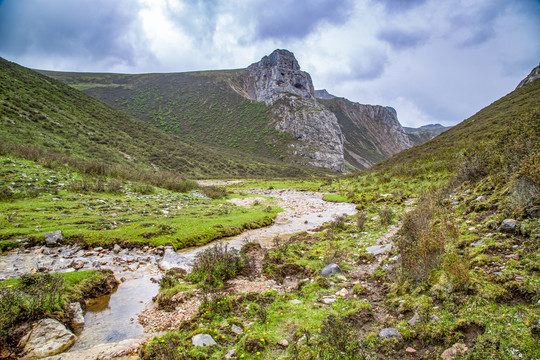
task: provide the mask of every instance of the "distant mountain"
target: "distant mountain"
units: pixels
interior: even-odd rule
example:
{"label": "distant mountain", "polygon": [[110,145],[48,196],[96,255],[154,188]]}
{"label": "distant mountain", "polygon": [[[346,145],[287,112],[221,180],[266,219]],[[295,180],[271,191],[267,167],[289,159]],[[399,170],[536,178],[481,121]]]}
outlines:
{"label": "distant mountain", "polygon": [[[19,147],[26,147],[35,152],[40,151],[58,153],[77,159],[94,162],[100,165],[118,166],[135,171],[149,171],[164,170],[191,177],[227,176],[232,177],[265,176],[294,176],[311,174],[319,170],[308,168],[299,168],[293,165],[258,157],[248,157],[233,148],[226,151],[202,144],[189,144],[178,136],[164,131],[115,109],[77,90],[51,78],[0,58],[0,142],[2,148]],[[122,86],[112,87],[122,93]]]}
{"label": "distant mountain", "polygon": [[[114,107],[172,134],[177,135],[190,144],[204,144],[227,151],[232,148],[251,157],[257,157],[305,166],[316,166],[342,172],[347,164],[349,170],[363,169],[413,144],[404,136],[394,111],[361,111],[356,115],[346,114],[345,110],[326,102],[337,100],[325,91],[316,92],[309,74],[300,70],[300,66],[292,53],[286,50],[277,50],[245,69],[182,73],[128,75],[124,74],[73,73],[40,71],[45,74],[80,90]],[[357,144],[355,138],[365,138],[361,143]],[[367,117],[364,125],[360,115]],[[353,129],[354,138],[347,134]],[[343,122],[350,115],[354,119]],[[338,104],[348,104],[343,99]],[[375,130],[378,123],[382,127]],[[332,98],[326,100],[317,97]]]}
{"label": "distant mountain", "polygon": [[539,65],[534,68],[533,69],[528,76],[521,81],[516,88],[517,89],[539,78],[540,78],[540,62]]}
{"label": "distant mountain", "polygon": [[327,100],[332,99],[337,97],[329,93],[328,92],[326,89],[322,89],[320,90],[315,90],[315,95],[317,99],[322,99]]}
{"label": "distant mountain", "polygon": [[437,136],[452,127],[446,127],[439,124],[428,124],[430,125],[425,125],[418,128],[406,127],[402,127],[408,135],[411,141],[414,145],[418,145],[423,143]]}

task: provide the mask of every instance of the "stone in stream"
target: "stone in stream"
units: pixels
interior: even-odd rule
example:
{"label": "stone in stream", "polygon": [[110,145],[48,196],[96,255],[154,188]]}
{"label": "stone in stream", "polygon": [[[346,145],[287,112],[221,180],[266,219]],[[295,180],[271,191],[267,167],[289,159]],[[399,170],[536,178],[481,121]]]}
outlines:
{"label": "stone in stream", "polygon": [[34,325],[32,329],[19,341],[19,347],[23,348],[23,358],[40,358],[57,354],[63,351],[72,345],[75,341],[77,337],[62,324],[56,320],[52,319],[42,319]]}
{"label": "stone in stream", "polygon": [[84,325],[85,323],[83,312],[83,311],[79,302],[73,302],[68,304],[68,309],[73,315],[71,322],[71,325],[75,327]]}
{"label": "stone in stream", "polygon": [[198,334],[194,336],[193,335],[192,342],[194,346],[202,347],[214,345],[218,345],[217,344],[210,334]]}
{"label": "stone in stream", "polygon": [[44,235],[46,245],[50,247],[57,246],[58,242],[63,240],[63,236],[62,231],[58,230],[59,231],[49,232]]}
{"label": "stone in stream", "polygon": [[165,271],[169,270],[173,268],[178,268],[185,264],[186,260],[184,256],[178,254],[173,247],[165,247],[164,252],[163,258],[158,262],[158,266],[160,270]]}
{"label": "stone in stream", "polygon": [[337,264],[333,263],[326,266],[326,267],[321,270],[320,275],[323,276],[329,276],[342,273],[341,269],[340,268]]}

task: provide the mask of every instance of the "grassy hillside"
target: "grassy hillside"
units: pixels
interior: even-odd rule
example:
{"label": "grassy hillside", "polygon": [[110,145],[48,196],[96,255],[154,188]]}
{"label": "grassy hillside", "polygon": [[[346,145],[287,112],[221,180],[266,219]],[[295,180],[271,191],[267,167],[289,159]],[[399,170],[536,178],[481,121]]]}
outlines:
{"label": "grassy hillside", "polygon": [[200,144],[190,145],[180,137],[165,132],[110,107],[60,82],[0,58],[0,136],[3,152],[11,153],[16,152],[26,157],[35,158],[47,154],[55,154],[63,162],[69,159],[90,162],[97,168],[110,167],[119,167],[132,171],[155,173],[157,170],[178,173],[189,177],[220,176],[266,176],[305,175],[310,171],[284,164],[255,158],[248,159],[232,150],[225,153]]}
{"label": "grassy hillside", "polygon": [[239,85],[245,75],[243,70],[230,70],[183,73],[126,75],[120,74],[70,73],[42,71],[40,72],[55,78],[91,96],[163,130],[168,133],[177,135],[192,144],[204,144],[225,149],[237,149],[252,156],[278,160],[286,159],[285,145],[293,139],[269,126],[269,110],[264,104],[248,100],[233,90],[230,85]]}

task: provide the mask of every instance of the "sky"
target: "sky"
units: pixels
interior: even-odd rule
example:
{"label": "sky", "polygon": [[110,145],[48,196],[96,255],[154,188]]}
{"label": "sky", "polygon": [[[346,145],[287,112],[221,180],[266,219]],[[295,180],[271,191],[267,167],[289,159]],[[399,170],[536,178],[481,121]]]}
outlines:
{"label": "sky", "polygon": [[402,125],[415,127],[432,123],[455,125],[509,92],[540,62],[540,0],[219,0],[0,0],[0,57],[31,68],[63,71],[131,73],[168,72],[245,68],[278,48],[293,51],[303,71],[310,73],[316,89],[326,88],[330,93],[364,104],[374,104],[395,107]]}

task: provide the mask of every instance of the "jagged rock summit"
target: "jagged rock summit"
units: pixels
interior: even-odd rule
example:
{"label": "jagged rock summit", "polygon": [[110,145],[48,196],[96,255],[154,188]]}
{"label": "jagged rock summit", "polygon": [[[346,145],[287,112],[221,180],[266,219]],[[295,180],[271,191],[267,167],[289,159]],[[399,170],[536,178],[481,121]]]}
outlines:
{"label": "jagged rock summit", "polygon": [[248,76],[244,83],[244,89],[250,99],[264,103],[271,108],[271,123],[276,130],[288,134],[298,141],[290,143],[288,147],[290,154],[301,158],[304,164],[309,165],[324,167],[340,172],[344,172],[344,138],[336,116],[317,101],[311,77],[308,73],[301,71],[300,66],[293,53],[287,50],[278,49],[248,67]]}
{"label": "jagged rock summit", "polygon": [[540,78],[540,62],[539,65],[534,68],[533,69],[527,77],[520,82],[516,88],[517,89],[539,78]]}
{"label": "jagged rock summit", "polygon": [[336,98],[337,96],[331,94],[325,89],[321,89],[319,90],[315,90],[315,95],[317,99],[323,99],[327,100]]}
{"label": "jagged rock summit", "polygon": [[247,92],[252,99],[258,101],[263,101],[269,106],[279,99],[281,94],[292,94],[309,99],[315,97],[311,76],[306,72],[300,70],[300,66],[293,53],[287,50],[279,49],[273,52],[269,55],[264,57],[258,62],[253,64],[248,67],[249,75],[249,80],[247,83]]}

